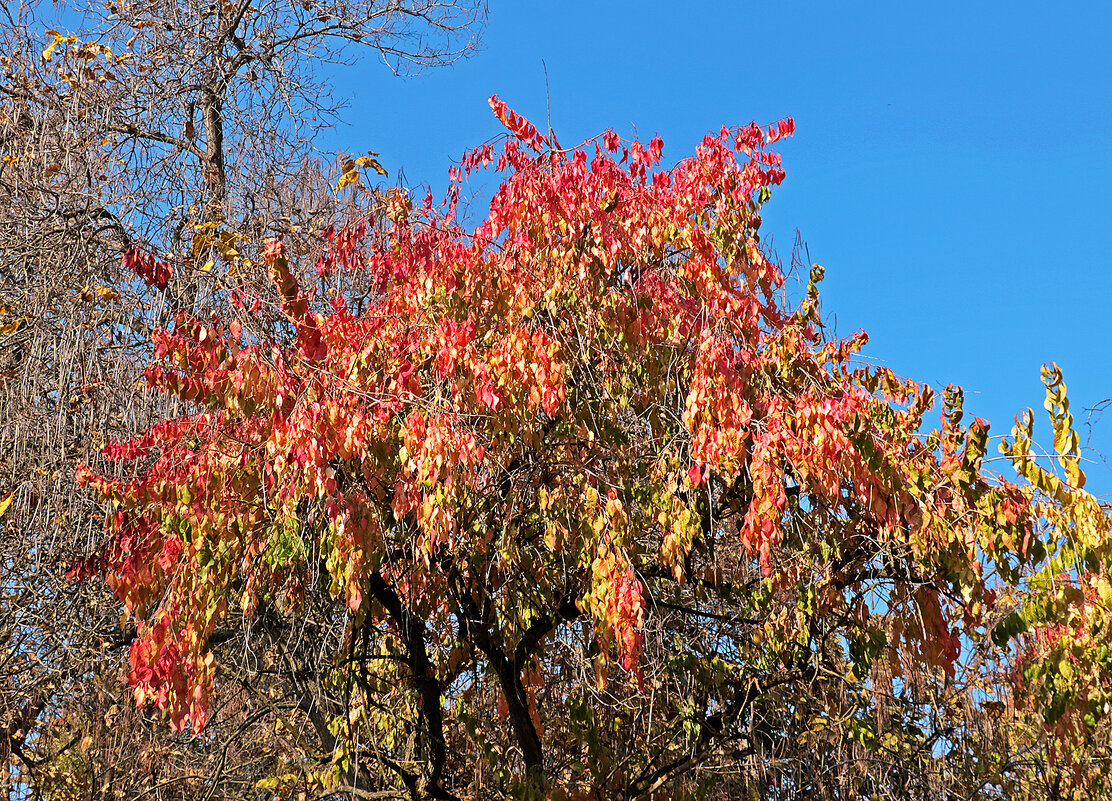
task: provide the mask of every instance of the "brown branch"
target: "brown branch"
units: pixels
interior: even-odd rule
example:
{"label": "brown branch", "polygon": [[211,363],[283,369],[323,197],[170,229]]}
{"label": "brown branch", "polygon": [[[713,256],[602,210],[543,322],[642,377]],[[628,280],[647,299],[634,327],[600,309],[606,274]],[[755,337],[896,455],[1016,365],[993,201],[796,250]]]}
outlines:
{"label": "brown branch", "polygon": [[406,646],[407,662],[414,685],[421,699],[420,717],[423,722],[429,745],[428,764],[423,791],[432,798],[443,799],[457,799],[439,786],[446,759],[446,745],[441,704],[443,688],[435,675],[427,650],[425,639],[426,628],[423,620],[403,606],[401,599],[382,577],[380,573],[375,572],[368,581],[368,588],[376,600],[386,609]]}

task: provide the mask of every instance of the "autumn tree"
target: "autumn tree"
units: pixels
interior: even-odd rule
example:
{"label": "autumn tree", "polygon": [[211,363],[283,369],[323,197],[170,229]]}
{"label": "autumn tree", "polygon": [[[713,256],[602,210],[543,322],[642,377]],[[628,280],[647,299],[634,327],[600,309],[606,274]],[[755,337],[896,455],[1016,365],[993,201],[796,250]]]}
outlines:
{"label": "autumn tree", "polygon": [[[319,67],[371,52],[398,74],[446,63],[471,51],[481,30],[483,4],[469,1],[312,2],[6,3],[0,11],[0,420],[0,640],[0,759],[45,780],[58,765],[75,796],[126,791],[128,781],[169,786],[182,777],[210,774],[215,764],[254,765],[230,750],[219,759],[161,735],[156,721],[121,711],[119,667],[132,633],[120,629],[110,595],[92,584],[77,588],[63,576],[74,546],[89,547],[102,523],[102,511],[74,491],[71,466],[77,460],[103,465],[99,452],[108,439],[131,436],[162,416],[180,413],[175,403],[136,386],[150,351],[150,333],[180,309],[233,318],[227,292],[266,291],[266,278],[248,258],[267,237],[283,232],[293,254],[319,248],[319,233],[344,206],[334,190],[336,174],[312,147],[315,132],[336,119],[337,105]],[[133,268],[172,263],[168,281],[142,282]],[[252,716],[243,699],[229,699],[225,709],[239,709],[237,727]],[[269,727],[271,745],[277,742],[272,719],[252,728]],[[161,765],[147,776],[137,765]],[[137,759],[146,743],[150,760]],[[139,728],[121,731],[121,720]]]}
{"label": "autumn tree", "polygon": [[[116,476],[83,467],[78,478],[109,501],[105,542],[75,565],[76,574],[104,578],[136,627],[128,677],[139,699],[204,748],[216,700],[232,686],[281,700],[281,726],[298,732],[300,756],[254,785],[260,791],[368,798],[990,798],[1030,767],[1006,748],[1021,741],[994,710],[1028,699],[1041,714],[1058,684],[1032,680],[1046,655],[1031,655],[1021,684],[1009,666],[1016,636],[1061,621],[1065,607],[1047,604],[1046,578],[1082,556],[1091,574],[1107,569],[1107,514],[1085,492],[1061,400],[1049,400],[1063,476],[1037,465],[1022,425],[1007,448],[1022,477],[1018,484],[985,470],[988,424],[963,421],[961,390],[945,391],[937,431],[921,434],[934,392],[855,358],[867,337],[828,338],[820,313],[817,265],[794,292],[784,269],[761,249],[760,208],[785,175],[772,146],[793,124],[723,129],[670,169],[661,169],[662,141],[624,141],[612,132],[568,150],[492,98],[508,136],[464,156],[444,206],[390,196],[381,226],[358,221],[328,232],[328,248],[304,266],[277,240],[262,254],[277,294],[275,309],[249,296],[233,300],[285,321],[269,331],[180,311],[172,327],[156,329],[148,384],[178,401],[183,411],[104,451],[124,469]],[[484,221],[467,230],[453,216],[462,183],[473,170],[491,167],[506,174]]]}

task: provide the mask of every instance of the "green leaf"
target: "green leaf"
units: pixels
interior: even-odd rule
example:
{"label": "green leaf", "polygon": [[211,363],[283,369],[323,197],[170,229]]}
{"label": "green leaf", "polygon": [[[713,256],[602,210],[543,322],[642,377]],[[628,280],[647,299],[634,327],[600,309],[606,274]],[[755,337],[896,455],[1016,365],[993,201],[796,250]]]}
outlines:
{"label": "green leaf", "polygon": [[1018,611],[1013,611],[993,628],[991,635],[992,641],[1000,648],[1005,648],[1011,639],[1029,630],[1027,622]]}

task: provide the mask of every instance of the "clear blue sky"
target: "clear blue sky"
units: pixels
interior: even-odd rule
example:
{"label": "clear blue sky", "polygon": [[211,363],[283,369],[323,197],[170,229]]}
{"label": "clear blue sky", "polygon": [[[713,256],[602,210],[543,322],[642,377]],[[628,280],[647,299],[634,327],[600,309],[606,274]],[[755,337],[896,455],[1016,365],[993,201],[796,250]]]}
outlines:
{"label": "clear blue sky", "polygon": [[[824,312],[844,335],[864,327],[872,338],[866,354],[902,374],[940,386],[953,381],[966,387],[966,411],[991,420],[994,434],[1006,433],[1018,408],[1035,407],[1042,441],[1048,442],[1038,367],[1053,359],[1063,368],[1084,442],[1085,410],[1112,394],[1106,308],[1112,296],[1109,242],[1112,223],[1112,2],[823,2],[817,1],[533,2],[493,0],[482,50],[467,62],[401,82],[370,58],[337,75],[337,94],[352,97],[343,125],[321,139],[323,150],[378,150],[393,179],[402,167],[407,185],[428,184],[440,195],[452,160],[500,131],[485,101],[494,92],[541,126],[547,118],[543,61],[547,66],[553,128],[566,146],[612,126],[624,135],[663,136],[666,162],[688,155],[704,133],[728,125],[795,117],[797,136],[781,145],[788,177],[766,206],[764,234],[786,261],[798,230],[813,260],[825,265]],[[1112,460],[1112,411],[1093,428],[1092,445]],[[1112,496],[1112,470],[1091,464],[1090,488]]]}

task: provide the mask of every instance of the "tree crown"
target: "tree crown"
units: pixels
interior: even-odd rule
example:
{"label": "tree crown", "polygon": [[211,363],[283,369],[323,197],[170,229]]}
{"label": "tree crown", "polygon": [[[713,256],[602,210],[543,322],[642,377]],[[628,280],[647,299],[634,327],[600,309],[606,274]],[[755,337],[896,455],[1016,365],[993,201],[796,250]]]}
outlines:
{"label": "tree crown", "polygon": [[[466,784],[464,753],[473,748],[501,781],[638,797],[683,783],[692,752],[702,761],[758,757],[771,734],[754,734],[758,718],[786,731],[811,696],[861,712],[881,703],[851,690],[858,682],[912,687],[910,707],[927,707],[926,686],[961,685],[975,704],[962,642],[977,650],[999,618],[999,597],[1064,547],[1079,548],[1078,511],[1087,501],[1064,413],[1055,417],[1065,480],[1034,466],[1020,426],[1010,453],[1044,499],[983,469],[988,428],[982,419],[963,426],[961,390],[947,389],[938,431],[920,434],[932,390],[853,358],[867,338],[827,339],[819,311],[820,266],[812,266],[801,300],[787,300],[785,272],[760,247],[760,206],[785,176],[772,144],[793,131],[792,122],[723,129],[670,169],[660,169],[663,142],[626,142],[612,132],[568,150],[492,97],[508,136],[465,155],[442,207],[390,195],[379,218],[330,230],[314,276],[298,273],[278,241],[264,253],[288,337],[260,339],[238,325],[180,316],[173,331],[158,330],[148,382],[196,408],[106,452],[135,466],[123,478],[80,473],[113,503],[107,548],[81,570],[102,573],[141,626],[131,650],[131,682],[179,727],[202,731],[218,669],[212,634],[230,614],[296,616],[327,600],[347,629],[329,675],[334,730],[352,735],[335,760],[333,780],[367,788],[358,743],[383,741],[377,763],[392,782],[437,798]],[[471,171],[491,166],[507,174],[482,223],[467,231],[453,217],[461,183]],[[546,715],[545,703],[627,722],[630,738],[601,737],[573,717]],[[1088,553],[1103,560],[1107,519],[1090,508]],[[521,756],[507,763],[491,745],[501,737]],[[588,754],[572,769],[552,754]],[[139,274],[153,281],[155,266],[137,258]],[[994,630],[1002,644],[1024,626]]]}

